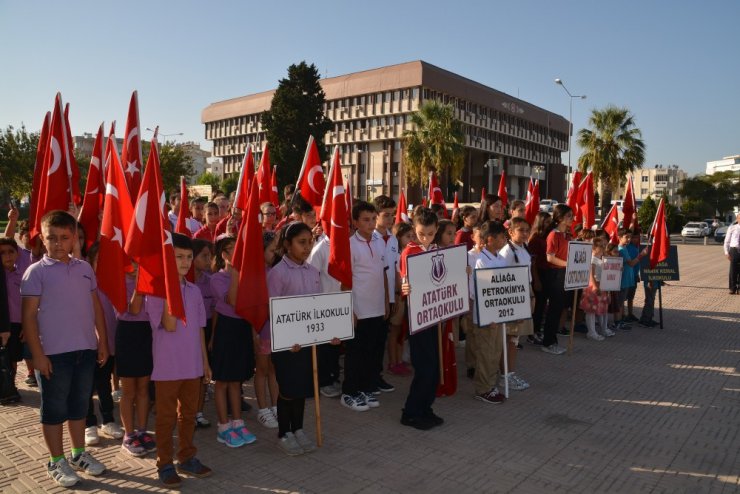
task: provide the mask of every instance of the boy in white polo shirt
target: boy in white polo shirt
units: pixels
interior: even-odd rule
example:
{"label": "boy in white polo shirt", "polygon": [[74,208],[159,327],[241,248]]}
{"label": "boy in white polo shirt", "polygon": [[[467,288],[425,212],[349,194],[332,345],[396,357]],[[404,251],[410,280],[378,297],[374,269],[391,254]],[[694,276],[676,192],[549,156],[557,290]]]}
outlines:
{"label": "boy in white polo shirt", "polygon": [[387,266],[385,259],[385,242],[375,231],[378,213],[372,204],[362,201],[357,201],[352,208],[352,217],[356,231],[350,238],[350,244],[353,280],[352,293],[355,321],[355,339],[347,340],[344,365],[345,378],[342,387],[341,403],[354,411],[365,411],[380,405],[374,394],[377,388],[377,360],[374,353],[377,347],[377,340],[385,329],[384,321],[389,312],[387,279],[385,273]]}

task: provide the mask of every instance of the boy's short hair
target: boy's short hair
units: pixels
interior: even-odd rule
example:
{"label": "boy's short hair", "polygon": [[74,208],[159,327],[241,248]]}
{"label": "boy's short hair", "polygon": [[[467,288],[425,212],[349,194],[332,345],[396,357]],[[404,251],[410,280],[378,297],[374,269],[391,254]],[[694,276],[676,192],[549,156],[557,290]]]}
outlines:
{"label": "boy's short hair", "polygon": [[352,209],[352,217],[356,222],[359,218],[361,213],[363,212],[378,213],[374,205],[370,203],[365,201],[359,200],[354,203]]}
{"label": "boy's short hair", "polygon": [[198,196],[190,200],[190,206],[191,208],[197,204],[202,204],[206,205],[208,203],[208,199],[206,197],[202,196]]}
{"label": "boy's short hair", "polygon": [[313,209],[311,205],[304,199],[298,193],[293,199],[292,213],[297,214],[305,214],[310,213]]}
{"label": "boy's short hair", "polygon": [[478,210],[474,207],[469,205],[462,208],[461,208],[459,213],[462,218],[464,218],[468,217],[472,215],[478,215]]}
{"label": "boy's short hair", "polygon": [[19,247],[17,243],[13,238],[9,237],[6,237],[2,236],[4,237],[0,237],[0,245],[8,245],[14,247],[16,251],[19,251]]}
{"label": "boy's short hair", "polygon": [[273,206],[272,202],[267,201],[265,202],[264,202],[259,205],[260,211],[261,211],[265,208],[273,207],[274,209],[274,204]]}
{"label": "boy's short hair", "polygon": [[172,233],[172,243],[174,248],[193,251],[193,244],[191,238],[185,235],[180,234],[176,233]]}
{"label": "boy's short hair", "polygon": [[413,219],[413,224],[421,226],[438,226],[439,220],[438,216],[429,208],[422,208],[414,214]]}
{"label": "boy's short hair", "polygon": [[510,229],[514,230],[517,226],[521,226],[525,224],[528,226],[530,226],[528,222],[527,222],[525,218],[518,217],[514,217],[509,220],[510,228]]}
{"label": "boy's short hair", "polygon": [[592,243],[592,247],[593,249],[600,248],[604,248],[606,243],[606,241],[602,238],[597,236],[593,238]]}
{"label": "boy's short hair", "polygon": [[60,210],[52,210],[44,215],[41,219],[40,223],[42,227],[49,227],[66,228],[72,231],[74,231],[77,226],[77,220],[68,212]]}
{"label": "boy's short hair", "polygon": [[515,199],[517,200],[512,201],[509,207],[511,211],[518,209],[519,207],[526,206],[526,202],[520,199]]}
{"label": "boy's short hair", "polygon": [[175,199],[179,199],[180,197],[180,192],[179,190],[175,190],[171,192],[169,196],[169,201],[170,203],[174,201]]}
{"label": "boy's short hair", "polygon": [[203,239],[191,239],[191,242],[194,256],[199,254],[203,249],[208,248],[210,253],[212,254],[214,249],[213,243],[207,240]]}
{"label": "boy's short hair", "polygon": [[380,195],[373,198],[373,203],[378,211],[391,208],[396,208],[396,203],[391,197],[384,195]]}
{"label": "boy's short hair", "polygon": [[489,237],[493,237],[505,234],[505,228],[502,222],[494,220],[490,220],[485,222],[481,225],[480,232],[481,239],[485,240]]}
{"label": "boy's short hair", "polygon": [[624,228],[619,228],[617,234],[619,238],[629,235],[631,236],[633,234],[632,230]]}
{"label": "boy's short hair", "polygon": [[209,209],[215,209],[218,213],[219,209],[219,206],[214,202],[209,202],[206,204],[206,208]]}

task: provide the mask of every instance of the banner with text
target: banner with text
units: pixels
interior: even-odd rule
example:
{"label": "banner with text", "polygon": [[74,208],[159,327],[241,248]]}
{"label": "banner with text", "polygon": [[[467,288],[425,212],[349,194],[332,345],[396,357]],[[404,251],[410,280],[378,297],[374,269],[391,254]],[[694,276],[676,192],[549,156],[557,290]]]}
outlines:
{"label": "banner with text", "polygon": [[603,260],[601,278],[599,282],[600,290],[603,291],[620,291],[621,287],[621,274],[623,266],[623,257],[611,257],[603,256]]}
{"label": "banner with text", "polygon": [[475,276],[476,306],[480,327],[493,323],[502,323],[531,318],[530,286],[529,275],[529,266],[513,266],[509,267],[475,269]]}
{"label": "banner with text", "polygon": [[[640,271],[642,280],[650,282],[663,281],[680,281],[679,263],[677,246],[673,245],[670,247],[668,259],[657,264],[654,268],[650,268],[649,254],[642,258],[640,264]],[[647,252],[653,247],[649,246]]]}
{"label": "banner with text", "polygon": [[350,291],[301,296],[277,297],[270,298],[271,348],[273,352],[288,350],[296,344],[303,346],[311,346],[329,342],[335,338],[342,340],[354,338],[352,297]]}
{"label": "banner with text", "polygon": [[564,287],[566,291],[586,288],[589,284],[592,250],[592,244],[588,242],[571,241],[568,246],[567,263]]}
{"label": "banner with text", "polygon": [[411,334],[429,328],[438,323],[466,313],[469,309],[467,270],[467,247],[463,244],[413,255],[407,258],[407,280],[412,289],[408,297],[409,330]]}

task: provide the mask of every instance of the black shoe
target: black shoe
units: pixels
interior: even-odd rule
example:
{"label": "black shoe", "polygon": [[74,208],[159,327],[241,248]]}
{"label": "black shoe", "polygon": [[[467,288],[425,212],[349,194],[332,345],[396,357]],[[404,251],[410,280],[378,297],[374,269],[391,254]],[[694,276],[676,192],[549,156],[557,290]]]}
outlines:
{"label": "black shoe", "polygon": [[475,374],[475,368],[471,368],[473,367],[467,369],[467,377],[471,379],[473,379]]}
{"label": "black shoe", "polygon": [[380,391],[385,392],[391,392],[395,391],[395,387],[389,383],[385,381],[381,376],[378,381],[378,383],[377,387]]}
{"label": "black shoe", "polygon": [[540,333],[536,333],[532,335],[529,335],[527,338],[528,342],[535,345],[542,345],[542,340],[543,342],[542,336]]}
{"label": "black shoe", "polygon": [[444,423],[444,419],[435,414],[433,411],[429,411],[429,413],[424,417],[426,418],[433,423],[433,426],[439,426],[443,424]]}
{"label": "black shoe", "polygon": [[737,292],[732,290],[730,291],[729,292],[730,295],[734,295],[738,293]]}
{"label": "black shoe", "polygon": [[246,400],[242,400],[241,405],[241,411],[246,412],[250,411],[252,408],[252,407]]}
{"label": "black shoe", "polygon": [[24,382],[27,385],[30,387],[38,387],[38,383],[35,376],[31,375],[30,374]]}
{"label": "black shoe", "polygon": [[520,350],[523,350],[524,347],[523,346],[521,343],[517,343],[516,348]]}
{"label": "black shoe", "polygon": [[436,425],[430,418],[426,417],[410,417],[404,414],[403,414],[401,418],[401,424],[403,425],[412,427],[419,430],[428,430]]}

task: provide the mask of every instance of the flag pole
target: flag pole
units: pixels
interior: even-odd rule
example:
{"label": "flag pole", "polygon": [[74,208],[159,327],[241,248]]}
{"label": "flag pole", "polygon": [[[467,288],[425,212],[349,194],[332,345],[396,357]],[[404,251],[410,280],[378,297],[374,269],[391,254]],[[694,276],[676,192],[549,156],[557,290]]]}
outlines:
{"label": "flag pole", "polygon": [[444,374],[443,349],[442,338],[442,328],[443,324],[441,321],[438,325],[438,345],[439,361],[439,365],[440,385],[445,385]]}
{"label": "flag pole", "polygon": [[504,375],[505,385],[505,392],[504,394],[507,399],[509,398],[509,394],[508,359],[508,345],[506,329],[506,323],[503,323],[502,326],[503,350]]}
{"label": "flag pole", "polygon": [[314,399],[315,410],[316,432],[317,445],[321,448],[322,444],[321,417],[320,404],[320,397],[319,390],[318,373],[317,354],[316,345],[311,346],[312,358],[312,369],[313,377]]}
{"label": "flag pole", "polygon": [[574,337],[574,333],[576,313],[577,303],[578,289],[574,290],[573,303],[571,310],[572,314],[571,321],[571,325],[569,335],[568,353],[572,354],[573,349]]}

